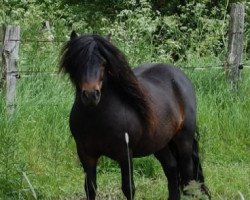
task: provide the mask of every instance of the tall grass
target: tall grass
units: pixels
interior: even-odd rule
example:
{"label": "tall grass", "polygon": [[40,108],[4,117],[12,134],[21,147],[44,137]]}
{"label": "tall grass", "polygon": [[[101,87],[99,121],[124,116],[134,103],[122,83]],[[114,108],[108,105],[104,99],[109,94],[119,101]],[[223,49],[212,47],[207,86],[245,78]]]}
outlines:
{"label": "tall grass", "polygon": [[[83,188],[83,175],[81,167],[76,155],[75,145],[68,128],[68,119],[73,97],[73,89],[68,79],[60,75],[49,76],[42,73],[27,77],[23,76],[17,83],[17,107],[15,115],[9,119],[5,114],[4,92],[0,91],[0,199],[59,199],[74,199],[84,195]],[[246,199],[250,198],[249,186],[250,182],[250,159],[249,155],[250,137],[249,111],[250,107],[250,88],[249,71],[244,70],[239,92],[235,94],[231,93],[222,70],[208,70],[200,71],[188,69],[184,69],[193,82],[197,92],[198,122],[200,133],[200,145],[202,161],[207,184],[211,191],[214,199],[240,199],[239,191]],[[158,162],[152,157],[138,159],[134,160],[134,172],[136,188],[136,199],[166,199],[167,190],[166,179]],[[23,44],[21,50],[20,71],[57,71],[59,49],[61,45],[41,44]],[[106,158],[101,158],[98,168],[98,199],[124,199],[120,188],[120,171],[116,163]],[[148,42],[140,39],[140,51],[137,53],[118,41],[118,45],[123,48],[133,66],[143,61],[164,61],[164,59],[157,60],[157,56],[150,52],[158,51],[152,46],[145,48]],[[186,61],[177,65],[186,67],[219,66],[219,59],[211,57],[202,58],[191,55]]]}

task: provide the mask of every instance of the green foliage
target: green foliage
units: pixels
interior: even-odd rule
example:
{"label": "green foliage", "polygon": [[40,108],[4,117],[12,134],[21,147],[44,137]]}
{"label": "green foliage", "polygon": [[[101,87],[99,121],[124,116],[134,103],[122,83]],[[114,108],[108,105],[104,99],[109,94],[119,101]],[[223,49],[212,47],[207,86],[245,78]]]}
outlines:
{"label": "green foliage", "polygon": [[[135,49],[143,45],[148,47],[148,51],[146,55],[142,57],[142,60],[150,60],[151,56],[162,55],[160,60],[167,61],[175,61],[181,59],[186,58],[187,52],[196,53],[202,56],[207,56],[212,54],[216,56],[225,54],[227,45],[228,14],[230,7],[229,1],[220,2],[214,6],[209,0],[193,1],[183,4],[176,0],[170,3],[165,2],[168,12],[159,11],[154,8],[158,1],[137,0],[139,1],[132,0],[126,1],[122,0],[116,1],[102,1],[98,0],[92,1],[69,1],[33,0],[11,1],[3,0],[3,9],[0,9],[3,15],[0,18],[0,23],[9,24],[21,24],[23,36],[30,39],[36,37],[37,40],[40,36],[37,32],[41,32],[42,23],[47,20],[51,22],[52,32],[56,39],[65,40],[71,29],[75,29],[80,32],[84,33],[93,32],[104,34],[112,33],[114,40],[120,43],[127,43],[124,48]],[[246,16],[246,51],[249,51],[249,15]],[[249,3],[245,2],[247,14],[249,13]],[[152,45],[157,47],[153,53],[152,49]],[[140,62],[140,60],[135,60],[134,63]],[[130,50],[125,49],[126,53]]]}

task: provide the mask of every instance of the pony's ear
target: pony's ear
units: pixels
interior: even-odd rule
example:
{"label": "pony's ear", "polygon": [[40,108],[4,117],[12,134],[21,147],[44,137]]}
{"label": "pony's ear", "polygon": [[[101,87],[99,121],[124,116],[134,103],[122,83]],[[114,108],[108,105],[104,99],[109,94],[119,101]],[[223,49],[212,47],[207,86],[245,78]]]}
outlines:
{"label": "pony's ear", "polygon": [[110,32],[105,38],[110,42],[112,42],[112,36]]}
{"label": "pony's ear", "polygon": [[77,38],[78,36],[78,34],[74,31],[76,30],[73,30],[70,35],[70,38],[71,40]]}

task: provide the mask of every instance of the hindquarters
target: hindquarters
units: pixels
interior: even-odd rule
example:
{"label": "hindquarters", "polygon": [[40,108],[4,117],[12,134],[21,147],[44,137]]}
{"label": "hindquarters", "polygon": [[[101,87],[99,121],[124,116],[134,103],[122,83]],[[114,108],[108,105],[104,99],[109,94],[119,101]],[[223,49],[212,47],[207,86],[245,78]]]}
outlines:
{"label": "hindquarters", "polygon": [[[142,85],[145,89],[150,97],[152,102],[153,108],[158,118],[158,124],[157,124],[160,129],[160,134],[169,134],[171,138],[181,130],[184,126],[188,126],[189,129],[192,129],[192,135],[190,132],[190,137],[193,138],[196,126],[196,101],[194,89],[191,82],[183,72],[177,68],[170,65],[160,64],[151,64],[149,65],[143,65],[135,70],[135,73]],[[162,129],[165,133],[161,132]]]}
{"label": "hindquarters", "polygon": [[[184,73],[178,69],[168,65],[156,64],[158,65],[147,65],[136,70],[135,72],[147,89],[152,97],[152,101],[154,101],[156,111],[158,115],[160,129],[158,133],[169,137],[168,144],[155,153],[156,156],[161,163],[169,181],[173,182],[176,186],[179,184],[182,189],[189,184],[190,180],[195,180],[201,183],[202,185],[201,189],[207,194],[206,188],[204,184],[204,178],[198,152],[198,144],[195,137],[196,129],[196,101],[194,89],[191,82]],[[175,190],[169,186],[172,196],[170,199],[178,199],[178,190]],[[167,175],[168,167],[180,175]],[[167,162],[169,159],[171,153],[171,161]],[[173,180],[175,176],[177,180]],[[168,147],[171,143],[171,148]],[[176,164],[172,165],[176,161]]]}
{"label": "hindquarters", "polygon": [[[179,69],[169,65],[159,64],[152,64],[148,65],[143,65],[135,69],[134,71],[140,83],[147,93],[151,101],[152,109],[157,117],[156,124],[156,130],[152,133],[147,132],[143,134],[143,137],[140,144],[154,144],[154,148],[150,146],[151,154],[165,147],[169,141],[178,135],[185,125],[190,130],[192,130],[187,132],[185,137],[193,139],[196,125],[196,104],[195,95],[193,87],[191,83],[185,74]],[[143,150],[149,145],[141,145]]]}

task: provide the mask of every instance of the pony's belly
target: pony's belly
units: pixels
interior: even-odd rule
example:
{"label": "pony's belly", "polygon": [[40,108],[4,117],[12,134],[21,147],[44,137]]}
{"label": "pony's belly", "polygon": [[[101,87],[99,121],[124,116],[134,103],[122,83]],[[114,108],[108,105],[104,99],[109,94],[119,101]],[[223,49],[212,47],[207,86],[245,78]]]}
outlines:
{"label": "pony's belly", "polygon": [[160,135],[156,135],[146,138],[146,137],[142,140],[132,149],[133,151],[133,157],[140,157],[145,156],[156,153],[157,152],[166,146],[171,139],[172,137],[172,135],[166,135],[158,134]]}
{"label": "pony's belly", "polygon": [[[118,139],[119,138],[114,138],[111,140],[106,139],[108,138],[102,137],[94,137],[91,135],[93,137],[86,138],[83,139],[82,142],[87,154],[91,155],[95,155],[106,156],[112,159],[117,161],[121,160],[123,155],[127,155],[127,146],[124,140]],[[167,145],[171,138],[170,137],[166,137],[158,136],[160,137],[155,137],[150,139],[145,137],[144,138],[144,139],[139,141],[135,144],[133,140],[130,140],[131,144],[130,146],[132,146],[133,157],[142,157],[150,155],[155,153],[163,148]]]}

